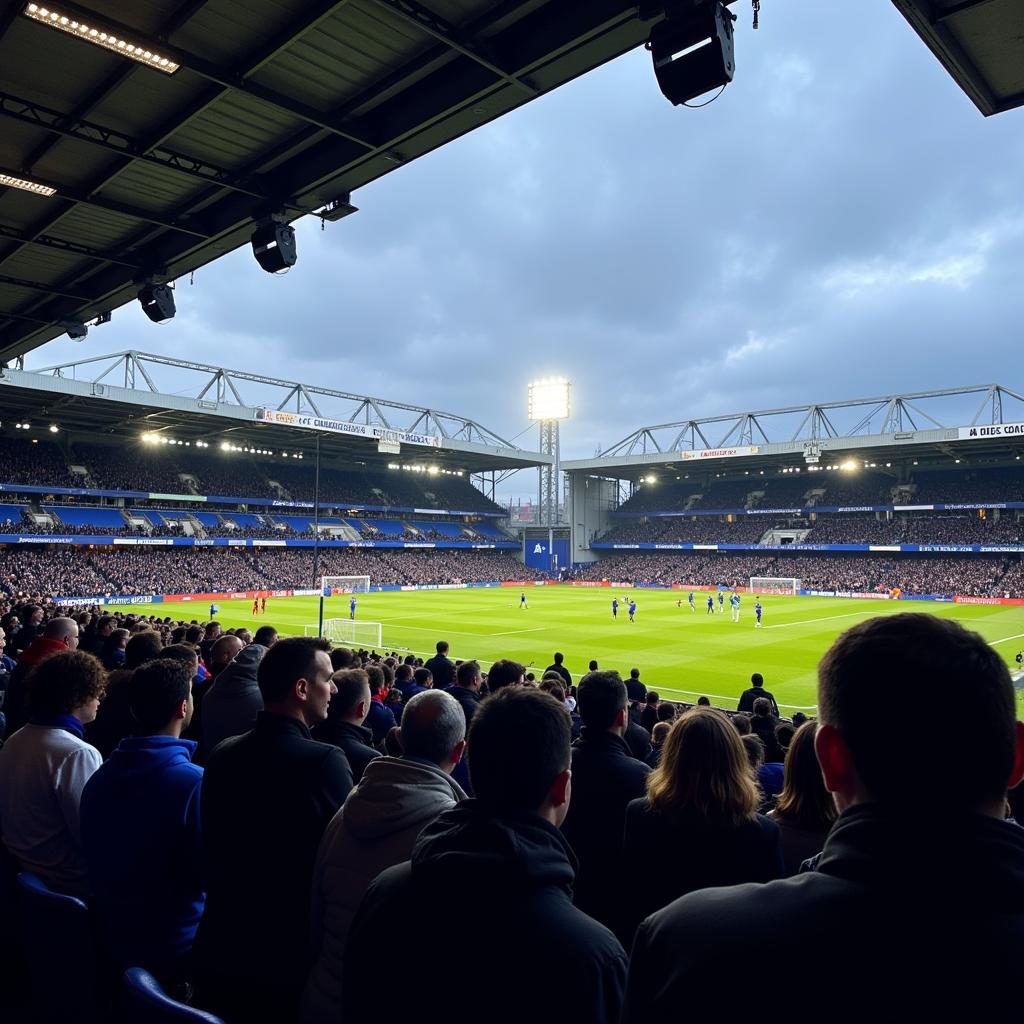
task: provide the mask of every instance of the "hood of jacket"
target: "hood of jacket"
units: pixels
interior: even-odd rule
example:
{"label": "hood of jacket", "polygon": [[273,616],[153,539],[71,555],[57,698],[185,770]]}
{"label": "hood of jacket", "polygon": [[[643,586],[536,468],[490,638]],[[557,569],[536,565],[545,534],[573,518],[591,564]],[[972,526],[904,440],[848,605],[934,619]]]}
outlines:
{"label": "hood of jacket", "polygon": [[367,765],[359,782],[349,795],[341,812],[346,829],[354,838],[364,841],[377,840],[405,830],[420,822],[433,818],[467,796],[456,782],[439,768],[423,761],[383,756],[371,760]]}
{"label": "hood of jacket", "polygon": [[142,777],[153,774],[162,774],[172,767],[190,765],[197,745],[194,741],[166,736],[145,736],[123,738],[105,763],[114,767],[121,778],[132,776]]}
{"label": "hood of jacket", "polygon": [[538,816],[530,814],[499,816],[488,806],[475,799],[468,799],[441,814],[422,831],[411,855],[412,872],[418,882],[436,887],[478,885],[481,892],[494,892],[496,887],[506,894],[549,888],[562,889],[570,898],[578,864],[570,846],[559,830]]}
{"label": "hood of jacket", "polygon": [[209,693],[216,694],[218,698],[228,699],[251,695],[254,689],[258,689],[257,680],[258,667],[268,649],[262,645],[250,644],[241,650],[230,663],[217,674]]}
{"label": "hood of jacket", "polygon": [[42,636],[38,636],[23,650],[18,659],[18,663],[33,666],[53,654],[64,652],[69,649],[63,642]]}

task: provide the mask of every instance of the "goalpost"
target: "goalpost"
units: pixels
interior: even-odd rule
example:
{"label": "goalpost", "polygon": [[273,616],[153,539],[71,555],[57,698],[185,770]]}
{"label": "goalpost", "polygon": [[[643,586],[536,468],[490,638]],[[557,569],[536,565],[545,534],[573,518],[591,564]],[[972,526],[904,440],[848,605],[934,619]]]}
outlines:
{"label": "goalpost", "polygon": [[335,642],[380,648],[382,628],[379,622],[357,621],[351,618],[332,617],[324,619],[325,599],[339,596],[369,593],[370,579],[369,575],[351,575],[339,576],[325,575],[320,577],[320,587],[318,623],[306,626],[304,630],[305,635],[323,636]]}
{"label": "goalpost", "polygon": [[328,618],[323,620],[322,627],[318,628],[315,624],[304,626],[305,636],[313,635],[322,636],[337,644],[374,649],[382,649],[382,624],[378,622],[358,621],[345,618]]}
{"label": "goalpost", "polygon": [[750,577],[749,582],[749,592],[757,594],[786,595],[798,595],[802,586],[802,580],[798,578],[758,577]]}

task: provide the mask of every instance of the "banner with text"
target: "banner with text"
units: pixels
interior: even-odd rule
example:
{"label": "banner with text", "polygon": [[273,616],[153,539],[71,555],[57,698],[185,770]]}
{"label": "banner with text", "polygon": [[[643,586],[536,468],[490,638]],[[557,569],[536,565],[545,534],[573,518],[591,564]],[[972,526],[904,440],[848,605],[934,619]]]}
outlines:
{"label": "banner with text", "polygon": [[406,432],[377,426],[265,408],[256,408],[255,417],[257,421],[372,439],[390,441],[395,443],[434,447],[442,447],[442,441],[440,437],[424,434]]}

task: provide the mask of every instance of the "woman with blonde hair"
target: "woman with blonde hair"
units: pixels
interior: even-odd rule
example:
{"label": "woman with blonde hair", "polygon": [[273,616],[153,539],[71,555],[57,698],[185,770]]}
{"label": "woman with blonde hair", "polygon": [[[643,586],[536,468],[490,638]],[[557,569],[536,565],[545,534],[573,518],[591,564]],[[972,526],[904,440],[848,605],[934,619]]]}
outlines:
{"label": "woman with blonde hair", "polygon": [[780,844],[786,876],[798,873],[802,862],[814,856],[822,850],[825,839],[838,813],[831,795],[825,787],[814,746],[816,724],[808,721],[798,729],[791,740],[786,756],[783,787],[777,799],[775,808],[769,815],[780,828]]}
{"label": "woman with blonde hair", "polygon": [[697,706],[681,716],[672,727],[662,749],[659,765],[648,775],[647,796],[631,802],[627,808],[624,836],[624,861],[627,869],[643,866],[645,874],[658,879],[658,886],[642,887],[629,895],[623,919],[623,937],[630,942],[638,922],[681,895],[703,888],[773,880],[782,874],[778,825],[757,812],[760,796],[740,737],[723,712]]}

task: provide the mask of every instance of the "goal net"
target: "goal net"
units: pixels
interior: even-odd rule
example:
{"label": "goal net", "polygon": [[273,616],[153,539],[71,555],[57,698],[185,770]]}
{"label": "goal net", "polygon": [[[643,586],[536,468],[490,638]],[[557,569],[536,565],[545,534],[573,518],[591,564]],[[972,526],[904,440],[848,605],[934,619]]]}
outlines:
{"label": "goal net", "polygon": [[321,576],[321,592],[325,598],[340,595],[356,593],[368,593],[370,584],[370,578],[367,574],[358,576]]}
{"label": "goal net", "polygon": [[749,580],[749,592],[763,594],[788,595],[797,595],[802,587],[802,580],[798,578],[752,577]]}
{"label": "goal net", "polygon": [[382,647],[382,624],[378,622],[360,621],[343,618],[326,618],[323,622],[323,629],[321,633],[316,624],[306,625],[303,630],[306,636],[322,635],[333,643],[347,646],[377,649]]}

